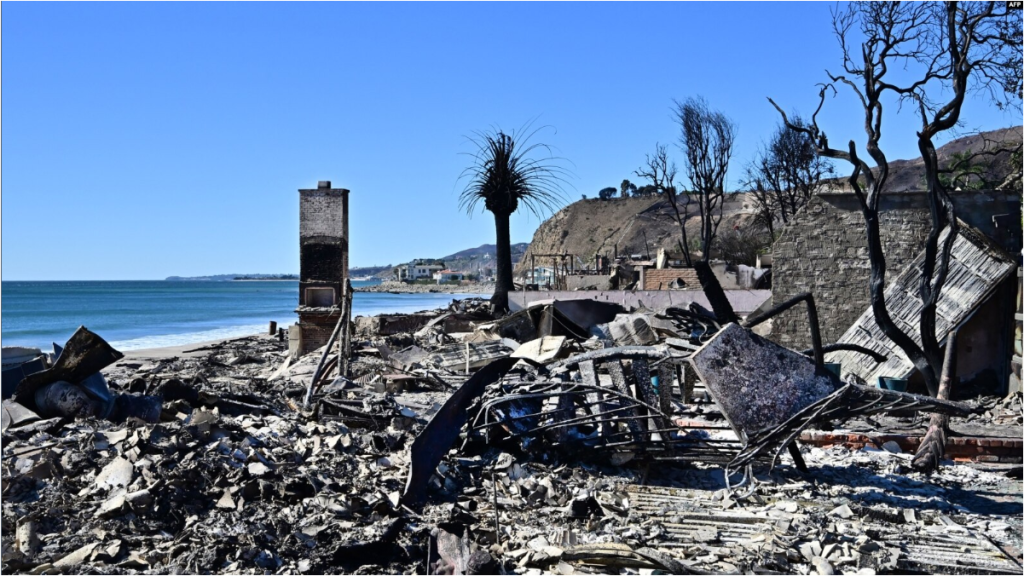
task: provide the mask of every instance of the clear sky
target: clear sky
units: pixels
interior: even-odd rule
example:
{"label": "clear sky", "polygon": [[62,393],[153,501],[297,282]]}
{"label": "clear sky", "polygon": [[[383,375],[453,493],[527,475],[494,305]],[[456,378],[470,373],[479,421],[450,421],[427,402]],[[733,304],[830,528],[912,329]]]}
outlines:
{"label": "clear sky", "polygon": [[[779,119],[765,99],[771,95],[788,110],[812,111],[825,68],[838,69],[839,50],[829,28],[829,3],[486,4],[182,3],[5,3],[2,9],[2,279],[145,279],[225,273],[298,273],[298,188],[314,187],[320,179],[351,189],[351,266],[392,264],[418,257],[437,257],[495,240],[490,214],[465,215],[458,210],[459,175],[467,164],[467,134],[490,127],[516,128],[531,120],[553,127],[538,136],[573,164],[568,202],[628,179],[657,142],[675,144],[678,130],[671,120],[672,99],[701,94],[736,122],[739,136],[729,181],[736,183],[745,164]],[[829,102],[820,120],[833,142],[862,137],[861,123],[845,94]],[[883,144],[891,159],[917,157],[913,116],[891,117]],[[992,129],[1021,123],[1019,114],[998,112],[979,99],[965,107],[966,129]],[[529,242],[539,221],[519,214],[512,221],[512,242]]]}

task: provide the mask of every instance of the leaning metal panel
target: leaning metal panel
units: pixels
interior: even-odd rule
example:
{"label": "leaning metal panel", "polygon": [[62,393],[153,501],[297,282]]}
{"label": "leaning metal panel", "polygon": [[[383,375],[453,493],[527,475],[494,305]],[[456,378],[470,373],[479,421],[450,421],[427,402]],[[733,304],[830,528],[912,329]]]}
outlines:
{"label": "leaning metal panel", "polygon": [[840,383],[829,373],[817,373],[813,360],[763,338],[735,324],[728,324],[690,357],[693,367],[739,438],[754,437],[785,422],[804,408],[833,393]]}

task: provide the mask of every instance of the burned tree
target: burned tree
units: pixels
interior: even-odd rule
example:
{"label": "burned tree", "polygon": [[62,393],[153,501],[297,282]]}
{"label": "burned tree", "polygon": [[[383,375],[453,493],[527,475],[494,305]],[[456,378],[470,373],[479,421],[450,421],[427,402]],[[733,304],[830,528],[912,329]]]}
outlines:
{"label": "burned tree", "polygon": [[[830,161],[816,153],[814,143],[808,132],[790,128],[784,124],[776,128],[769,140],[747,166],[743,184],[751,191],[757,206],[757,217],[766,227],[774,240],[774,226],[777,221],[786,224],[834,174]],[[807,123],[797,115],[789,119],[794,126],[807,128]]]}
{"label": "burned tree", "polygon": [[666,146],[657,144],[655,152],[646,156],[645,165],[634,172],[637,176],[648,179],[658,194],[665,194],[674,212],[676,221],[680,227],[682,241],[679,246],[687,266],[692,266],[692,262],[685,223],[688,216],[688,209],[690,202],[690,196],[686,193],[679,195],[674,182],[677,172],[675,164],[669,160]]}
{"label": "burned tree", "polygon": [[721,220],[725,188],[725,182],[735,138],[735,125],[722,112],[711,110],[704,98],[690,98],[683,102],[676,102],[676,119],[680,126],[680,146],[684,153],[686,174],[691,186],[688,194],[696,205],[701,219],[700,241],[702,249],[702,261],[706,263],[710,258],[711,247]]}
{"label": "burned tree", "polygon": [[[1019,85],[1006,80],[1019,70],[1021,42],[1019,14],[1008,12],[1005,3],[854,3],[833,13],[833,29],[843,51],[843,74],[828,73],[829,81],[820,88],[818,105],[809,125],[797,125],[769,98],[788,127],[813,139],[817,155],[850,163],[852,170],[848,180],[864,214],[871,272],[869,286],[873,314],[879,327],[906,355],[921,375],[931,396],[948,397],[953,378],[936,331],[937,303],[949,272],[950,253],[959,228],[949,188],[943,181],[933,139],[956,126],[968,91],[985,91],[1000,105],[1020,99]],[[882,136],[883,99],[914,107],[921,124],[916,137],[924,161],[931,222],[917,294],[922,303],[919,325],[921,344],[892,320],[884,297],[886,262],[879,232],[879,201],[890,173],[887,158],[879,144]],[[845,150],[832,147],[817,120],[827,94],[836,92],[838,86],[846,87],[858,97],[864,119],[866,159],[862,155],[852,139]],[[933,470],[943,452],[948,419],[934,416],[913,464],[924,472]],[[889,77],[906,70],[898,79]]]}
{"label": "burned tree", "polygon": [[[509,135],[499,130],[492,132],[478,132],[470,139],[478,149],[472,154],[473,162],[460,176],[469,180],[460,197],[460,207],[470,213],[482,201],[483,208],[494,215],[496,230],[496,286],[491,301],[494,314],[501,314],[508,311],[508,292],[514,289],[510,242],[510,216],[522,205],[539,218],[545,213],[556,209],[556,202],[563,198],[562,187],[567,173],[550,154],[550,148],[543,144],[528,144],[529,140],[538,130],[528,131],[528,127]],[[548,151],[547,157],[540,159],[530,157],[539,150]]]}

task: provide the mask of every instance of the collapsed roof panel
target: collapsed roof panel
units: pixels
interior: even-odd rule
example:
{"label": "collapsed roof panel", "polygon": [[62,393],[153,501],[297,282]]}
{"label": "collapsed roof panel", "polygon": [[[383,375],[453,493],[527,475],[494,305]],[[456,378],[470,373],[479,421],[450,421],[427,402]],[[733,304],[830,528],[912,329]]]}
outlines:
{"label": "collapsed roof panel", "polygon": [[[993,295],[1001,283],[1013,273],[1016,266],[1012,257],[994,245],[977,230],[961,222],[959,232],[953,243],[948,277],[937,304],[936,332],[940,342],[944,341],[952,328],[961,325]],[[844,373],[854,374],[870,384],[880,376],[905,378],[914,372],[914,367],[903,351],[884,335],[875,320],[873,310],[869,307],[838,341],[842,343],[859,345],[888,356],[888,361],[878,364],[863,355],[847,351],[828,353],[827,361],[842,364]],[[890,282],[885,291],[885,298],[890,314],[895,322],[920,345],[921,341],[919,326],[922,303],[918,295],[918,285],[925,256],[923,250],[915,260]],[[948,228],[940,238],[940,245],[949,233]]]}

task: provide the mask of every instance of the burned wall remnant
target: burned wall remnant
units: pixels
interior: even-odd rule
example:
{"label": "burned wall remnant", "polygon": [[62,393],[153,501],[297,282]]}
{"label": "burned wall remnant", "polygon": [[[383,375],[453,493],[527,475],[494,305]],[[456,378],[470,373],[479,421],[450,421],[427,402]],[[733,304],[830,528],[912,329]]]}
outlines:
{"label": "burned wall remnant", "polygon": [[[814,294],[820,317],[823,342],[836,342],[870,305],[868,285],[870,273],[864,220],[856,197],[851,193],[819,193],[796,215],[773,245],[772,300],[776,304],[808,290]],[[887,262],[887,281],[892,281],[922,250],[931,225],[926,191],[882,194],[880,235]],[[1019,218],[1015,235],[998,229],[995,216],[1020,213],[1020,192],[987,192],[962,192],[953,195],[957,217],[976,228],[1011,253],[1020,251]],[[805,314],[793,309],[773,319],[771,339],[794,350],[810,347],[810,335]]]}
{"label": "burned wall remnant", "polygon": [[332,188],[330,181],[319,181],[316,189],[299,189],[300,213],[300,272],[298,312],[299,354],[305,354],[326,344],[342,312],[341,306],[348,279],[348,189]]}
{"label": "burned wall remnant", "polygon": [[666,290],[679,285],[681,289],[700,290],[700,285],[696,271],[692,268],[664,268],[642,267],[640,274],[641,290]]}

